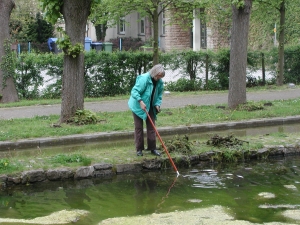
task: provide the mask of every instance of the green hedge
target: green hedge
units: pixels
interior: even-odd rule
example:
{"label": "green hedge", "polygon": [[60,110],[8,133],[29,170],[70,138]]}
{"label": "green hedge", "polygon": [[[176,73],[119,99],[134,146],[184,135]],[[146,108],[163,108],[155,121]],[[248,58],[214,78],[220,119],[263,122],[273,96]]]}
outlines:
{"label": "green hedge", "polygon": [[[92,50],[85,53],[85,97],[98,97],[128,94],[135,82],[136,76],[149,70],[152,66],[152,53],[139,51],[115,51],[111,53],[103,51],[99,52]],[[164,65],[166,70],[171,70],[179,72],[181,78],[176,81],[166,82],[165,89],[171,91],[187,91],[228,89],[229,79],[229,69],[230,53],[229,49],[222,49],[216,52],[210,51],[177,51],[166,53],[160,53],[159,59],[160,63]],[[48,53],[41,54],[35,53],[23,53],[18,56],[16,67],[16,85],[20,98],[30,99],[37,98],[61,98],[61,79],[63,72],[63,57],[62,53],[58,54]],[[285,83],[292,83],[298,84],[300,80],[300,46],[293,46],[285,48],[285,64],[284,79]],[[275,78],[277,58],[277,48],[267,52],[248,52],[248,70],[251,72],[262,69],[262,60],[264,60],[266,70],[273,73]],[[261,85],[265,83],[260,79],[252,78],[247,75],[247,86]],[[200,73],[205,75],[204,78],[199,78]],[[273,79],[267,82],[275,82]]]}

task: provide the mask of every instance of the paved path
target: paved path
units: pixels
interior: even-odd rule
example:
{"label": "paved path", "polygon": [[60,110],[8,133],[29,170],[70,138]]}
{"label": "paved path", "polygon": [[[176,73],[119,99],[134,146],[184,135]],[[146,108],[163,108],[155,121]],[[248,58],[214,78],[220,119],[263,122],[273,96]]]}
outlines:
{"label": "paved path", "polygon": [[[178,96],[172,96],[172,93],[163,97],[163,101],[162,108],[174,108],[183,107],[190,104],[195,105],[203,105],[220,104],[227,103],[228,99],[228,93],[203,94],[180,97]],[[0,119],[23,118],[29,118],[35,116],[59,115],[61,106],[60,104],[56,105],[46,105],[34,106],[22,107],[4,108],[0,108]],[[283,90],[271,90],[267,91],[251,92],[247,93],[247,101],[272,100],[281,100],[289,99],[300,98],[300,88],[296,87]],[[127,100],[116,100],[112,101],[90,102],[85,103],[85,108],[91,110],[95,112],[103,112],[124,111],[128,110]]]}

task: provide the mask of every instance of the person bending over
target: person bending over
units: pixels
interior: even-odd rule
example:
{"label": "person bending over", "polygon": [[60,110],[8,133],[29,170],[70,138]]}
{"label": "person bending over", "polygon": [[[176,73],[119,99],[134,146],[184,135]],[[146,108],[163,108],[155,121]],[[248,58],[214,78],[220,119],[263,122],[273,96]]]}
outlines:
{"label": "person bending over", "polygon": [[146,121],[147,137],[147,150],[150,150],[153,155],[160,156],[160,153],[156,149],[156,135],[155,130],[152,125],[147,116],[145,109],[149,113],[150,117],[154,124],[156,119],[157,113],[161,112],[160,111],[160,107],[162,102],[163,89],[164,87],[162,79],[165,75],[165,71],[162,65],[159,64],[152,67],[150,71],[144,74],[137,76],[135,84],[131,91],[131,95],[128,102],[128,105],[133,114],[134,123],[135,129],[134,136],[136,152],[137,156],[143,156],[144,144],[143,121],[144,120]]}

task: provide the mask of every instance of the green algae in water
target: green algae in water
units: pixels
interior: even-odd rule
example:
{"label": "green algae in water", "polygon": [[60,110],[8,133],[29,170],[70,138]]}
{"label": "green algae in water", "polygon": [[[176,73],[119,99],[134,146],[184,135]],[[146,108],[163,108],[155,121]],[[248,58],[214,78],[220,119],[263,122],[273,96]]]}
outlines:
{"label": "green algae in water", "polygon": [[[110,178],[89,179],[65,182],[55,182],[39,183],[28,186],[21,186],[0,192],[0,218],[25,219],[33,219],[37,217],[44,217],[52,213],[64,210],[82,210],[89,212],[86,216],[80,217],[76,224],[83,225],[99,224],[103,220],[116,217],[123,217],[146,216],[154,214],[168,215],[172,213],[198,209],[209,209],[217,205],[227,210],[228,215],[239,221],[243,220],[255,223],[280,222],[299,223],[299,219],[292,219],[287,216],[299,212],[300,192],[300,156],[277,160],[259,161],[250,163],[232,164],[217,164],[204,167],[194,167],[190,169],[180,169],[181,176],[177,177],[173,170],[167,171],[118,175]],[[268,193],[273,194],[275,198],[262,198],[259,193]],[[286,168],[285,173],[274,173],[279,166]]]}
{"label": "green algae in water", "polygon": [[18,219],[4,218],[0,218],[0,223],[9,223],[28,224],[41,224],[45,225],[52,224],[66,224],[72,222],[76,222],[81,218],[79,217],[84,216],[88,214],[88,212],[83,210],[72,210],[68,211],[66,210],[62,210],[58,212],[55,212],[47,216],[42,217],[38,217],[31,219]]}

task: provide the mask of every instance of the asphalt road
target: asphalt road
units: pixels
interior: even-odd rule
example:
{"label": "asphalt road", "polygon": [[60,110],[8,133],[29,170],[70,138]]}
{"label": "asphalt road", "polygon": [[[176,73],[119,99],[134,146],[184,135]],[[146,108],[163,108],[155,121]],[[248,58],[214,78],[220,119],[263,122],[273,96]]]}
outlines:
{"label": "asphalt road", "polygon": [[[228,100],[228,93],[215,93],[209,94],[193,95],[188,97],[184,96],[185,97],[172,96],[172,93],[164,95],[163,99],[162,108],[174,108],[183,107],[190,104],[195,105],[203,105],[222,104],[226,104]],[[23,107],[0,108],[0,119],[28,118],[38,116],[59,115],[61,110],[61,105],[60,104],[56,105],[42,105]],[[247,92],[247,101],[272,100],[284,100],[289,99],[300,98],[300,88],[296,87],[280,90],[273,90],[254,92]],[[125,111],[129,110],[127,104],[127,100],[114,100],[112,101],[90,102],[85,103],[85,109],[91,110],[95,112],[104,112]]]}

